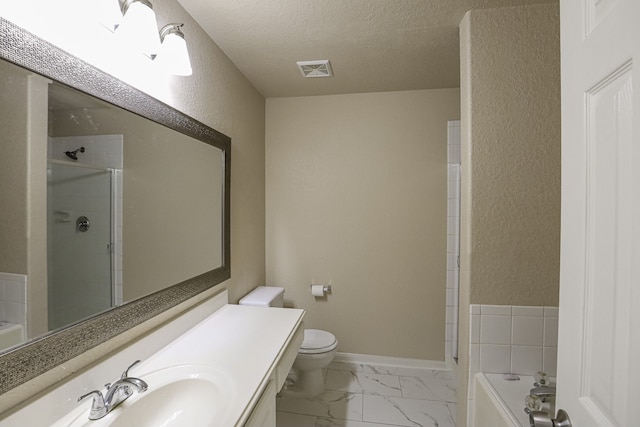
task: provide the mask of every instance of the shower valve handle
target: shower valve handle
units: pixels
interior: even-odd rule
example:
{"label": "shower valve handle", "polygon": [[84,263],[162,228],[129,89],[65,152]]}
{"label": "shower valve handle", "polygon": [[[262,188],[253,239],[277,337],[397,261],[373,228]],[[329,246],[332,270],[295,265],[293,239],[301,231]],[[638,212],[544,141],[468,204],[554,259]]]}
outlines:
{"label": "shower valve handle", "polygon": [[84,232],[86,232],[90,227],[90,223],[89,219],[85,216],[81,216],[77,218],[76,223],[76,227],[77,231]]}

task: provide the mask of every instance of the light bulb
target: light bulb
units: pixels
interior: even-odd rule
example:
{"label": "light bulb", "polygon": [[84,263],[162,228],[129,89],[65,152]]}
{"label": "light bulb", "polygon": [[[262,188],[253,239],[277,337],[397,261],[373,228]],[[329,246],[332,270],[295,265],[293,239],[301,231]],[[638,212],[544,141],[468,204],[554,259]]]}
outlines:
{"label": "light bulb", "polygon": [[155,14],[150,2],[146,0],[128,0],[123,7],[124,16],[121,24],[116,31],[116,35],[126,44],[152,58],[158,53],[160,47],[160,43]]}
{"label": "light bulb", "polygon": [[183,24],[170,24],[162,28],[160,34],[162,41],[161,47],[156,59],[159,65],[167,71],[172,74],[183,76],[188,76],[192,74],[192,69],[185,39],[183,34],[180,29]]}

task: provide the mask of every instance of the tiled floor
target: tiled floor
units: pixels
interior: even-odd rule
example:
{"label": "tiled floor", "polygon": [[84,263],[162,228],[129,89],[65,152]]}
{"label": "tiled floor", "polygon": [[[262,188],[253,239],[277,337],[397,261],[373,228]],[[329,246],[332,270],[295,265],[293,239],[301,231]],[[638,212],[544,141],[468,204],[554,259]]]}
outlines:
{"label": "tiled floor", "polygon": [[449,371],[436,371],[420,369],[381,367],[333,362],[326,371],[326,391],[316,398],[306,399],[290,397],[285,394],[277,398],[277,427],[397,427],[401,426],[416,427],[455,427],[455,414],[456,410],[454,382]]}

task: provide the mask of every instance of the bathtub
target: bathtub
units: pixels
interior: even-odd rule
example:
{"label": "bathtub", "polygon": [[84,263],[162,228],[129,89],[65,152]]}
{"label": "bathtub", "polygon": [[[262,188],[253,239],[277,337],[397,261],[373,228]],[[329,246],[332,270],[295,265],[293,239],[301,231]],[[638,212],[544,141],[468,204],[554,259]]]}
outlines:
{"label": "bathtub", "polygon": [[18,344],[22,343],[24,340],[24,335],[23,326],[19,324],[15,324],[3,321],[0,321],[0,351]]}
{"label": "bathtub", "polygon": [[475,386],[473,404],[474,427],[530,427],[529,415],[523,411],[525,406],[524,400],[533,386],[534,380],[533,376],[519,376],[520,380],[512,381],[505,380],[503,374],[477,373],[474,378]]}

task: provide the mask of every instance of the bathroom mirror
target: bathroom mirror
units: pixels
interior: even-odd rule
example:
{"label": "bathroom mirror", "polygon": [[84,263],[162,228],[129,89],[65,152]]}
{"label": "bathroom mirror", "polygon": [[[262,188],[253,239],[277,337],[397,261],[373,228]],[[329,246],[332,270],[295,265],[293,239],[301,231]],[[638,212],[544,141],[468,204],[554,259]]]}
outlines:
{"label": "bathroom mirror", "polygon": [[[3,194],[0,252],[2,258],[0,272],[26,274],[27,326],[31,340],[0,354],[0,395],[103,342],[229,278],[230,139],[224,135],[74,57],[0,17],[0,74],[2,93],[3,144],[1,190]],[[95,288],[91,282],[101,265],[109,288]],[[74,239],[89,240],[73,251],[69,249]],[[79,207],[78,200],[99,199],[88,207]],[[94,237],[104,227],[104,237]],[[81,258],[98,253],[101,258]],[[103,302],[92,301],[99,295]]]}

